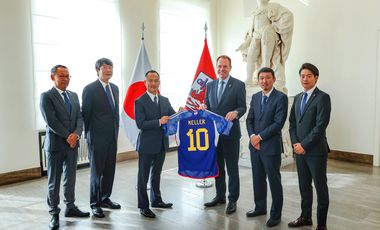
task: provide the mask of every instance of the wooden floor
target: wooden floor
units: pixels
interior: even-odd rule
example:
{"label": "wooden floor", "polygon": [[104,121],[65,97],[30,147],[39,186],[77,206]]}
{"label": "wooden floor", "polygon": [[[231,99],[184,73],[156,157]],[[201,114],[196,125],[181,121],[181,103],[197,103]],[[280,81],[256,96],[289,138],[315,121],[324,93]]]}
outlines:
{"label": "wooden floor", "polygon": [[[225,205],[205,209],[203,203],[213,198],[215,193],[215,187],[205,189],[196,187],[196,180],[181,177],[177,175],[177,159],[175,153],[168,153],[166,159],[162,176],[161,188],[164,201],[175,203],[172,210],[152,209],[157,214],[157,219],[148,219],[141,216],[137,207],[137,195],[135,190],[137,170],[137,161],[133,160],[118,163],[112,198],[121,204],[122,210],[106,211],[106,218],[100,219],[91,217],[83,219],[75,218],[64,218],[63,213],[65,207],[61,204],[60,224],[62,229],[152,229],[175,230],[222,229],[265,229],[266,216],[247,218],[245,213],[254,207],[253,200],[251,169],[240,167],[241,192],[236,213],[226,216],[225,212]],[[328,229],[333,230],[345,230],[352,229],[359,230],[380,229],[380,168],[376,167],[329,160],[328,165],[328,179],[330,195],[330,207],[328,215]],[[47,211],[46,198],[47,182],[46,177],[37,180],[0,187],[0,229],[47,229],[50,217]],[[280,225],[270,229],[288,229],[287,223],[300,215],[300,200],[297,177],[293,164],[282,169],[282,179],[284,190],[284,203],[282,221]],[[89,168],[78,170],[76,191],[77,205],[82,209],[89,211]],[[315,229],[316,225],[300,229]],[[316,223],[315,211],[312,219]],[[270,196],[268,200],[270,208]]]}

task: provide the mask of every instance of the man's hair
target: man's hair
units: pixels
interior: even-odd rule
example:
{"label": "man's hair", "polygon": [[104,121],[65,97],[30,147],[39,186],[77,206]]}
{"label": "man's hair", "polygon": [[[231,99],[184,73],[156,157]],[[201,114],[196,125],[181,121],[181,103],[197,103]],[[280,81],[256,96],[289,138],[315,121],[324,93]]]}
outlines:
{"label": "man's hair", "polygon": [[102,59],[98,59],[95,64],[95,68],[97,71],[100,70],[100,67],[105,64],[110,66],[113,67],[113,63],[110,59],[106,58],[100,58]]}
{"label": "man's hair", "polygon": [[51,75],[55,75],[57,71],[58,68],[62,68],[69,69],[65,66],[63,65],[56,65],[51,69],[50,73],[51,71]]}
{"label": "man's hair", "polygon": [[302,64],[302,65],[299,71],[299,75],[301,75],[301,71],[304,69],[306,69],[312,72],[314,74],[312,75],[319,76],[319,72],[318,68],[314,65],[310,63],[306,63]]}
{"label": "man's hair", "polygon": [[216,60],[217,63],[219,59],[227,59],[229,62],[230,66],[232,66],[231,59],[229,56],[225,55],[220,55]]}
{"label": "man's hair", "polygon": [[274,78],[275,78],[275,74],[273,70],[271,68],[267,67],[264,67],[260,69],[257,75],[259,79],[260,74],[263,73],[271,73],[273,77]]}
{"label": "man's hair", "polygon": [[160,78],[160,77],[159,73],[155,70],[150,70],[145,73],[145,77],[147,77],[149,73],[153,73],[157,74],[158,77]]}

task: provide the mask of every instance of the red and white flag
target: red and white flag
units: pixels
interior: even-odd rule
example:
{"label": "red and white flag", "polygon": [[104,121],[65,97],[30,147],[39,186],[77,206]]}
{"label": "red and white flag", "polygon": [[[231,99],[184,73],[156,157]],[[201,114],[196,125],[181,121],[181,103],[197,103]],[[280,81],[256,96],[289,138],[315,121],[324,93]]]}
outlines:
{"label": "red and white flag", "polygon": [[186,109],[191,110],[196,110],[200,104],[204,103],[205,96],[206,90],[206,84],[216,79],[216,75],[208,48],[207,41],[206,37],[204,41],[204,46],[198,67],[195,74],[194,80],[192,84],[186,104]]}
{"label": "red and white flag", "polygon": [[140,49],[134,68],[128,89],[125,98],[122,111],[121,116],[123,123],[125,132],[127,137],[134,146],[136,146],[139,130],[136,125],[135,121],[134,110],[134,101],[146,92],[146,87],[144,82],[145,78],[145,73],[151,69],[151,65],[146,51],[143,38],[142,38]]}

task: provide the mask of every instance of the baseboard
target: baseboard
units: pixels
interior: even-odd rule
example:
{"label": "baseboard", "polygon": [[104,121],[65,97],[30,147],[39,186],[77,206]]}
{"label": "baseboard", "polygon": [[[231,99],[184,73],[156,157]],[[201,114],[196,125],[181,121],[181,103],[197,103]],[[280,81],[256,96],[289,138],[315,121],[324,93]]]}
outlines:
{"label": "baseboard", "polygon": [[119,153],[118,152],[116,161],[119,162],[120,162],[133,159],[137,159],[138,157],[138,155],[136,151],[131,151],[127,152]]}
{"label": "baseboard", "polygon": [[[35,179],[41,177],[41,167],[36,167],[38,168],[33,168],[0,174],[0,186],[3,185]],[[373,165],[373,155],[348,152],[340,151],[336,150],[332,150],[329,154],[329,158],[337,160],[369,164]],[[125,152],[117,154],[117,162],[120,162],[133,159],[137,159],[138,155],[136,151],[128,151],[130,152]]]}
{"label": "baseboard", "polygon": [[[44,175],[41,171],[41,167],[36,167],[38,168],[34,168],[16,171],[0,174],[0,186],[29,180],[39,178],[43,176],[46,176],[46,172]],[[136,151],[132,151],[128,152],[125,152],[117,154],[117,162],[119,162],[133,159],[137,159],[138,155],[137,155]],[[84,164],[77,168],[84,168],[89,167],[89,164]]]}
{"label": "baseboard", "polygon": [[35,168],[34,168],[22,170],[11,172],[0,174],[0,186],[3,185],[25,181],[33,179],[40,178],[41,176],[41,168],[39,167]]}
{"label": "baseboard", "polygon": [[331,150],[328,156],[331,159],[358,163],[362,163],[369,164],[373,165],[373,156],[374,155],[349,152],[335,150]]}

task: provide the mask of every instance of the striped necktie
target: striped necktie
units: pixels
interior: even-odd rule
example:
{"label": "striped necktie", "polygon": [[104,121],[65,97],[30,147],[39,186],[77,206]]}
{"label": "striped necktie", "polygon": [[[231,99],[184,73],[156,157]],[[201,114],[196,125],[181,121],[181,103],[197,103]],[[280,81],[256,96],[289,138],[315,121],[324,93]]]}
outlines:
{"label": "striped necktie", "polygon": [[113,110],[115,110],[115,106],[113,101],[110,88],[108,84],[107,84],[105,88],[106,90],[106,95],[109,102]]}
{"label": "striped necktie", "polygon": [[70,114],[71,112],[71,104],[67,94],[65,90],[63,93],[62,91],[62,95],[64,98],[64,104],[66,109]]}
{"label": "striped necktie", "polygon": [[304,93],[303,96],[300,106],[300,110],[301,114],[302,115],[304,111],[306,103],[307,103],[307,99],[308,95],[307,93]]}

